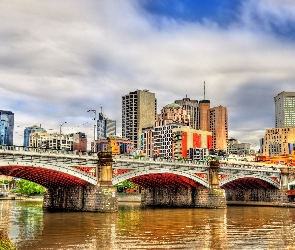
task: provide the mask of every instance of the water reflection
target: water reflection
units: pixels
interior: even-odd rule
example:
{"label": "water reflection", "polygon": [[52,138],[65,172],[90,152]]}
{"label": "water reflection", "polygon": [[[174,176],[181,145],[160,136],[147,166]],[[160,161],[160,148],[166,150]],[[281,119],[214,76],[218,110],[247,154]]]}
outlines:
{"label": "water reflection", "polygon": [[293,249],[295,210],[290,208],[254,207],[229,207],[225,209],[190,209],[148,208],[135,204],[120,204],[119,212],[114,214],[69,212],[59,212],[51,213],[42,211],[42,204],[38,202],[8,201],[1,201],[0,206],[0,228],[6,230],[10,239],[14,242],[19,249],[94,249],[107,250],[148,249],[269,249]]}

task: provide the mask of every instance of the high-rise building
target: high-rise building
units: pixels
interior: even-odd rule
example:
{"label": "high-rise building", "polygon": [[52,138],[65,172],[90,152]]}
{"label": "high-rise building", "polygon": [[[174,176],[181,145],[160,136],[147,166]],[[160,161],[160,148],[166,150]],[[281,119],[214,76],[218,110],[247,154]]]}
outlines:
{"label": "high-rise building", "polygon": [[157,101],[154,93],[149,92],[149,90],[137,90],[122,97],[122,137],[128,139],[134,143],[134,148],[137,149],[140,147],[140,137],[143,128],[150,127],[154,126],[157,112]]}
{"label": "high-rise building", "polygon": [[0,110],[0,145],[2,144],[9,145],[13,145],[13,140],[14,122],[14,113],[10,111],[8,111]]}
{"label": "high-rise building", "polygon": [[208,100],[203,100],[199,101],[199,122],[200,122],[198,130],[199,129],[203,131],[211,131],[210,126],[210,122],[209,124],[210,119],[209,114],[210,105],[210,101]]}
{"label": "high-rise building", "polygon": [[287,154],[291,154],[293,150],[293,147],[295,143],[295,128],[293,127],[285,127],[283,128],[278,128],[266,129],[265,135],[263,139],[263,152],[264,156],[274,156],[282,154],[286,155]]}
{"label": "high-rise building", "polygon": [[99,114],[97,122],[97,139],[105,138],[109,136],[110,135],[116,135],[116,122],[115,120],[111,120],[106,117],[101,111]]}
{"label": "high-rise building", "polygon": [[23,146],[28,147],[30,144],[30,134],[36,132],[42,132],[46,133],[47,131],[43,128],[42,127],[37,125],[32,125],[34,126],[26,127],[24,130],[24,141]]}
{"label": "high-rise building", "polygon": [[185,125],[189,125],[190,123],[190,116],[188,115],[186,110],[181,106],[175,103],[171,103],[162,108],[161,113],[162,114],[158,114],[156,119],[155,126],[163,126],[167,125],[171,123],[179,123]]}
{"label": "high-rise building", "polygon": [[212,133],[212,139],[213,149],[225,151],[227,150],[228,140],[228,117],[227,108],[222,106],[217,106],[219,107],[210,108],[209,111],[209,126],[210,130]]}
{"label": "high-rise building", "polygon": [[295,92],[280,92],[275,98],[274,96],[275,108],[275,127],[278,128],[291,127],[295,127]]}
{"label": "high-rise building", "polygon": [[208,100],[202,100],[200,101],[196,100],[192,100],[186,96],[186,97],[181,100],[175,100],[174,102],[179,105],[183,107],[183,108],[187,113],[190,117],[190,119],[189,126],[192,128],[205,131],[211,131],[209,130],[209,126],[208,119],[209,121],[208,115],[208,111],[210,108],[210,101]]}
{"label": "high-rise building", "polygon": [[189,126],[195,129],[199,129],[200,125],[200,117],[199,108],[199,104],[198,100],[192,100],[186,96],[186,97],[181,100],[176,100],[173,102],[181,106],[186,111],[189,116],[190,119]]}

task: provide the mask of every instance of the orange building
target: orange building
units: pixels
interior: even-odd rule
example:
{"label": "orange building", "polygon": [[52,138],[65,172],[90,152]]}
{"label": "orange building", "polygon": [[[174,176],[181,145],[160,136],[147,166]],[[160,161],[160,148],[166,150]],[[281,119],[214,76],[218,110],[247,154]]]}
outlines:
{"label": "orange building", "polygon": [[200,152],[199,148],[200,149],[212,149],[212,133],[208,131],[206,131],[198,130],[187,127],[183,127],[179,128],[174,128],[172,129],[173,137],[172,142],[173,140],[172,147],[172,157],[185,158],[189,158],[189,154],[195,150],[194,149],[198,149],[198,150],[194,152]]}
{"label": "orange building", "polygon": [[208,130],[212,132],[212,139],[213,149],[227,151],[228,141],[228,117],[227,108],[222,106],[217,106],[219,107],[210,108],[209,111],[209,122],[210,130]]}

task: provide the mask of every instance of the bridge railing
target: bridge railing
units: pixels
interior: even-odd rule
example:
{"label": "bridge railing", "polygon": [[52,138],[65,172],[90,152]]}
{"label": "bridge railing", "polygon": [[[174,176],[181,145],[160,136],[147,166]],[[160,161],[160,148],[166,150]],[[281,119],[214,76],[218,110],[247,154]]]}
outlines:
{"label": "bridge railing", "polygon": [[96,157],[97,155],[97,153],[89,151],[85,151],[73,150],[75,151],[61,149],[49,148],[29,147],[23,146],[19,146],[11,145],[13,146],[4,145],[0,145],[0,151],[12,151],[27,152],[42,153],[46,153],[62,155],[71,155],[88,156],[92,156]]}
{"label": "bridge railing", "polygon": [[161,163],[159,162],[177,163],[191,164],[202,165],[208,165],[209,163],[208,161],[202,160],[193,160],[187,159],[173,158],[155,157],[145,157],[147,156],[141,157],[137,157],[125,155],[115,155],[112,159],[136,161],[149,162],[156,162]]}

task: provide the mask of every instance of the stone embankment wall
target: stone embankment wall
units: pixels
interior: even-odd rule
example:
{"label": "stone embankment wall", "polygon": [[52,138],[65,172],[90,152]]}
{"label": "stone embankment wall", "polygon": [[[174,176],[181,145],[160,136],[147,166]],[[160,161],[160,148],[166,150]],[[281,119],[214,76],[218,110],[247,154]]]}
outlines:
{"label": "stone embankment wall", "polygon": [[271,189],[267,189],[259,188],[253,189],[227,189],[226,192],[226,200],[231,202],[234,201],[239,201],[250,202],[254,201],[259,202],[277,202],[284,203],[288,202],[288,198],[285,191],[273,188]]}
{"label": "stone embankment wall", "polygon": [[165,188],[157,189],[153,188],[149,189],[146,189],[142,197],[142,204],[150,206],[160,206],[183,207],[193,207],[216,208],[226,208],[226,203],[224,190],[220,189],[208,189],[204,187],[195,188],[195,187],[180,187],[178,188]]}
{"label": "stone embankment wall", "polygon": [[134,194],[126,195],[118,194],[118,202],[141,202],[141,194]]}
{"label": "stone embankment wall", "polygon": [[60,188],[49,188],[44,195],[43,206],[44,209],[53,210],[80,211],[103,212],[118,212],[118,204],[116,188],[112,186],[99,186],[89,185],[87,186],[59,187]]}

